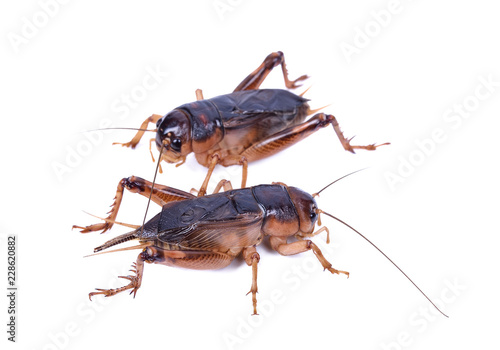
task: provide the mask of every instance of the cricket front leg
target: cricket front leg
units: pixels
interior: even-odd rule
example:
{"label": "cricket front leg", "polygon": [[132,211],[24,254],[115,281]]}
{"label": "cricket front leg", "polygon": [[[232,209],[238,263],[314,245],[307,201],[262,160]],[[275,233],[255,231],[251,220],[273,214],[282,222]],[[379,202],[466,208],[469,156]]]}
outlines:
{"label": "cricket front leg", "polygon": [[284,54],[280,51],[274,52],[268,55],[260,66],[248,76],[238,85],[234,91],[253,90],[258,89],[267,76],[271,71],[271,70],[279,65],[281,65],[286,87],[289,89],[294,89],[300,86],[296,83],[306,79],[309,77],[307,75],[303,75],[296,79],[292,81],[289,80],[285,62]]}
{"label": "cricket front leg", "polygon": [[102,231],[101,234],[112,228],[122,201],[124,190],[125,189],[133,193],[137,193],[147,198],[151,196],[151,200],[157,204],[162,206],[169,202],[194,198],[192,194],[170,187],[158,184],[155,184],[153,189],[152,183],[139,177],[132,176],[127,178],[123,178],[118,184],[116,193],[112,207],[106,218],[106,222],[83,227],[81,226],[74,225],[73,228],[81,229],[80,233],[85,233],[97,231]]}
{"label": "cricket front leg", "polygon": [[306,233],[301,233],[296,235],[297,238],[299,239],[303,239],[309,237],[313,237],[323,232],[326,232],[327,235],[326,242],[328,244],[330,243],[330,239],[329,230],[325,225],[324,227],[322,227],[316,231],[308,234]]}
{"label": "cricket front leg", "polygon": [[347,275],[349,278],[349,272],[344,271],[335,269],[332,266],[323,255],[320,249],[312,241],[308,240],[302,240],[290,243],[287,243],[287,239],[282,237],[271,237],[270,239],[271,247],[280,254],[286,256],[293,255],[305,252],[305,251],[312,250],[322,265],[324,269],[329,271],[333,274],[339,274],[341,273]]}
{"label": "cricket front leg", "polygon": [[124,143],[120,143],[116,142],[112,144],[114,145],[117,144],[121,145],[125,147],[130,147],[134,149],[140,141],[149,124],[150,123],[154,123],[155,125],[157,121],[163,117],[162,115],[153,114],[144,121],[141,125],[138,131],[131,141]]}

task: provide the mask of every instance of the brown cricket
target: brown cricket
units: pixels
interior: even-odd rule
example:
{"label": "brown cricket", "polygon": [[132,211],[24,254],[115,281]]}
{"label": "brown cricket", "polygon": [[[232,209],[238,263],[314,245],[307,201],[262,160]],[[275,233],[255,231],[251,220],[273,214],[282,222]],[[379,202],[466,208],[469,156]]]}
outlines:
{"label": "brown cricket", "polygon": [[[348,272],[333,268],[316,244],[308,239],[322,232],[330,232],[323,226],[315,231],[316,224],[321,225],[320,214],[324,213],[352,229],[376,248],[409,279],[430,302],[442,313],[436,306],[394,262],[363,235],[341,220],[319,209],[314,197],[327,187],[315,194],[311,195],[297,188],[278,183],[233,190],[229,181],[222,180],[216,187],[214,194],[198,197],[192,194],[166,186],[156,185],[137,177],[132,177],[121,180],[125,188],[150,198],[154,202],[162,206],[161,212],[141,226],[134,226],[134,230],[107,241],[93,251],[97,253],[116,245],[132,240],[139,240],[139,245],[110,251],[111,252],[135,249],[142,249],[133,266],[133,275],[119,277],[129,280],[129,284],[115,289],[99,289],[89,294],[89,298],[99,294],[108,297],[129,289],[135,296],[142,283],[144,262],[193,269],[219,269],[227,266],[241,253],[246,263],[252,267],[252,281],[249,293],[252,293],[253,314],[257,314],[257,272],[260,256],[256,248],[267,235],[272,249],[285,256],[298,254],[311,250],[316,256],[324,269],[334,274],[344,274],[349,276]],[[225,192],[219,192],[222,187]]]}
{"label": "brown cricket", "polygon": [[[351,139],[345,138],[336,119],[332,114],[316,113],[323,108],[311,110],[305,98],[283,89],[258,89],[273,68],[281,65],[286,87],[291,90],[300,87],[297,83],[308,78],[305,74],[294,80],[289,80],[283,53],[279,51],[270,54],[264,59],[263,63],[242,81],[232,93],[204,99],[201,89],[196,91],[197,101],[179,106],[165,115],[153,114],[144,121],[133,139],[126,143],[115,143],[134,149],[141,139],[150,123],[156,123],[156,133],[156,137],[149,142],[155,142],[157,149],[165,146],[165,151],[160,155],[161,160],[179,165],[184,164],[187,154],[194,153],[197,161],[208,168],[206,177],[199,191],[199,196],[204,196],[211,175],[216,165],[220,164],[224,166],[243,165],[242,188],[246,187],[248,163],[273,155],[291,146],[320,129],[332,125],[344,149],[354,153],[355,149],[374,150],[381,145],[372,144],[364,146],[350,144]],[[315,114],[306,121],[306,117]],[[114,220],[113,214],[108,218]]]}

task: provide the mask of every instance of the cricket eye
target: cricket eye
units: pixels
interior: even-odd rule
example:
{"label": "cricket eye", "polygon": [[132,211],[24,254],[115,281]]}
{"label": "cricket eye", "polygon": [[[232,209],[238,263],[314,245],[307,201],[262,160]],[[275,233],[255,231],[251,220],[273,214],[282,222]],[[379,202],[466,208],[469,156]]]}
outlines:
{"label": "cricket eye", "polygon": [[174,138],[171,143],[171,147],[176,151],[180,151],[182,144],[182,143],[181,139],[177,138]]}
{"label": "cricket eye", "polygon": [[312,221],[316,219],[317,215],[317,209],[314,205],[311,209],[310,214],[310,218]]}

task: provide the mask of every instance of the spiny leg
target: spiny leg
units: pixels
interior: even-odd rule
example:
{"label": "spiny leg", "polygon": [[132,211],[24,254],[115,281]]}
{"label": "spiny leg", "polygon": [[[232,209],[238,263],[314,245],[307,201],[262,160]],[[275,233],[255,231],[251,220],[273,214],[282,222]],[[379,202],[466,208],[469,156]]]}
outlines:
{"label": "spiny leg", "polygon": [[139,177],[131,176],[132,177],[124,178],[119,182],[113,204],[111,205],[112,209],[108,212],[109,216],[105,218],[111,220],[105,222],[84,227],[75,225],[72,227],[81,229],[81,233],[100,231],[103,233],[110,229],[116,219],[121,202],[123,197],[123,193],[125,188],[133,193],[137,193],[149,199],[152,190],[151,200],[161,206],[169,202],[193,198],[196,197],[189,193],[170,187],[158,184],[155,184],[154,189],[152,189],[152,183]]}
{"label": "spiny leg", "polygon": [[332,266],[326,259],[323,255],[321,251],[312,241],[308,240],[302,240],[290,243],[287,243],[286,237],[271,237],[270,241],[272,248],[280,254],[285,256],[298,254],[310,250],[312,250],[322,265],[324,269],[328,270],[333,274],[339,274],[341,273],[349,276],[348,272],[335,269]]}
{"label": "spiny leg", "polygon": [[253,315],[257,315],[257,300],[256,295],[258,291],[257,282],[257,265],[260,260],[260,256],[257,252],[255,246],[247,247],[247,248],[243,249],[243,255],[244,259],[248,266],[252,266],[252,283],[251,288],[247,295],[252,293]]}
{"label": "spiny leg", "polygon": [[308,120],[300,124],[281,131],[253,145],[244,151],[241,155],[246,158],[248,162],[257,160],[271,156],[297,143],[320,129],[332,124],[332,125],[344,148],[345,149],[354,153],[354,149],[376,150],[380,146],[390,144],[386,143],[380,145],[356,146],[351,146],[348,139],[345,138],[342,133],[335,117],[329,114],[319,113]]}
{"label": "spiny leg", "polygon": [[332,125],[341,143],[345,150],[354,153],[354,149],[375,150],[379,147],[384,145],[388,145],[391,143],[385,143],[377,145],[373,144],[363,146],[355,145],[350,145],[350,141],[355,137],[351,137],[350,139],[345,138],[336,119],[333,115],[323,114],[325,113],[320,113],[316,115],[322,115],[326,117]]}
{"label": "spiny leg", "polygon": [[144,262],[180,267],[191,269],[205,270],[210,269],[219,269],[228,266],[234,259],[234,255],[224,253],[208,251],[172,250],[163,248],[156,245],[157,241],[149,241],[147,247],[138,256],[136,261],[133,265],[133,269],[129,270],[134,274],[127,276],[118,276],[131,282],[127,285],[122,287],[111,289],[97,289],[97,292],[88,293],[91,300],[92,296],[101,294],[107,297],[112,296],[129,289],[132,289],[130,293],[136,295],[137,291],[141,285],[144,267]]}
{"label": "spiny leg", "polygon": [[268,55],[260,66],[256,69],[239,84],[234,91],[253,90],[258,89],[272,69],[279,65],[281,65],[286,87],[289,89],[293,89],[299,87],[298,82],[306,79],[309,77],[307,75],[303,75],[296,79],[292,81],[289,80],[285,62],[284,54],[280,51],[274,52]]}
{"label": "spiny leg", "polygon": [[291,127],[281,131],[266,138],[246,149],[240,156],[243,157],[249,162],[265,158],[273,155],[297,143],[313,133],[323,127],[324,121],[320,118],[313,117],[303,123]]}
{"label": "spiny leg", "polygon": [[145,248],[145,250],[139,254],[136,261],[132,266],[133,267],[130,271],[134,274],[127,276],[118,276],[121,278],[129,280],[131,282],[127,285],[122,287],[111,289],[104,289],[96,288],[97,292],[93,292],[89,293],[89,298],[91,301],[93,296],[101,294],[107,297],[112,296],[129,289],[132,289],[130,293],[136,295],[138,289],[140,288],[142,280],[144,267],[144,263],[148,258]]}
{"label": "spiny leg", "polygon": [[121,145],[125,147],[130,147],[134,149],[140,141],[143,135],[149,124],[149,123],[153,123],[156,124],[156,122],[164,116],[161,115],[154,114],[149,117],[141,124],[140,129],[133,138],[132,140],[126,143],[120,143],[116,142],[112,144],[114,145],[117,144]]}

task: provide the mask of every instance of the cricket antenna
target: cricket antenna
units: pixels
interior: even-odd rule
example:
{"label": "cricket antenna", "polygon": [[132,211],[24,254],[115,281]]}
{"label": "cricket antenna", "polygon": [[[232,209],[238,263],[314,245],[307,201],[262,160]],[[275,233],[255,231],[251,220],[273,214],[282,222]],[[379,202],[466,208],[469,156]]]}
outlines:
{"label": "cricket antenna", "polygon": [[130,130],[148,132],[155,132],[158,130],[156,129],[143,129],[139,128],[123,127],[111,127],[107,128],[104,128],[94,129],[83,131],[82,132],[82,133],[95,131],[110,130]]}
{"label": "cricket antenna", "polygon": [[357,170],[350,173],[341,177],[334,181],[329,184],[323,188],[319,191],[311,195],[314,197],[319,196],[319,195],[321,192],[335,183],[351,175],[361,171],[364,170],[368,169],[367,168],[364,168]]}
{"label": "cricket antenna", "polygon": [[336,220],[349,228],[355,232],[359,235],[374,247],[385,257],[412,283],[429,302],[443,315],[448,318],[449,316],[447,315],[436,306],[431,300],[413,281],[402,269],[389,258],[386,254],[367,238],[362,234],[351,226],[345,222],[334,216],[321,210],[319,212],[324,214]]}
{"label": "cricket antenna", "polygon": [[141,229],[141,236],[143,235],[144,227],[151,199],[154,189],[155,181],[156,183],[156,178],[162,157],[162,153],[164,149],[165,148],[170,144],[169,140],[165,139],[164,139],[161,146],[157,163],[154,176],[148,201]]}

